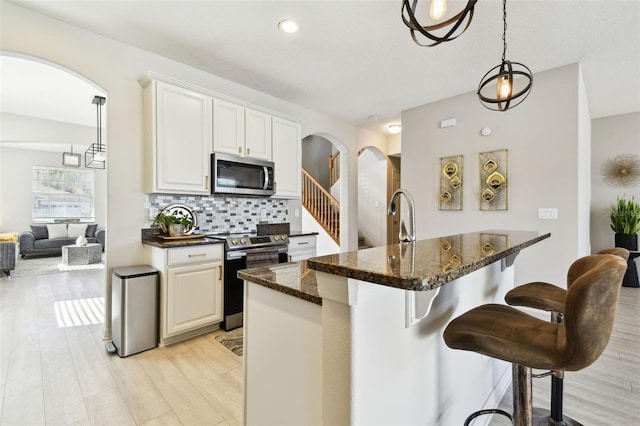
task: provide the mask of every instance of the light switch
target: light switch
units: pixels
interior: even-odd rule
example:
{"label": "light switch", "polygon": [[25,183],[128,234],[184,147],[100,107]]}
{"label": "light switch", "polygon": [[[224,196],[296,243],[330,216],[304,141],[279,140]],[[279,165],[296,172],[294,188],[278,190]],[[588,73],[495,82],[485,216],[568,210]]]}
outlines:
{"label": "light switch", "polygon": [[556,208],[539,208],[538,211],[538,219],[549,220],[554,220],[558,219],[558,209]]}

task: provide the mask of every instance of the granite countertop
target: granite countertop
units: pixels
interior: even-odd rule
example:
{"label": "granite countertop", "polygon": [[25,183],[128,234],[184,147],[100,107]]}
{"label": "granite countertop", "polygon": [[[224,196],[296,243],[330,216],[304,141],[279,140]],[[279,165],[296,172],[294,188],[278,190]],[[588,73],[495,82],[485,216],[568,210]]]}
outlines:
{"label": "granite countertop", "polygon": [[512,255],[529,246],[550,237],[550,233],[531,231],[488,230],[479,232],[460,234],[418,241],[414,243],[389,245],[361,250],[318,257],[307,260],[308,267],[318,271],[374,283],[408,290],[421,291],[434,289],[508,256]]}
{"label": "granite countertop", "polygon": [[253,268],[239,271],[237,277],[269,288],[313,303],[319,305],[323,304],[318,292],[315,276],[315,271],[311,270],[306,267],[306,261],[301,262],[283,263],[265,267]]}
{"label": "granite countertop", "polygon": [[296,231],[292,231],[288,234],[290,238],[294,237],[309,236],[314,235],[318,235],[318,232],[310,232]]}

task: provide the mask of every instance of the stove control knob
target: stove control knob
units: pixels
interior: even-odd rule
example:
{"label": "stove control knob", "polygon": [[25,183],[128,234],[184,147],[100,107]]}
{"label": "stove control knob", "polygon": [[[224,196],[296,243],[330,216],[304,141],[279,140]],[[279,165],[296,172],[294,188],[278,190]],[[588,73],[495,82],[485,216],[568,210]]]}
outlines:
{"label": "stove control knob", "polygon": [[244,238],[243,238],[240,240],[241,244],[244,244],[248,241]]}
{"label": "stove control knob", "polygon": [[287,237],[286,235],[282,235],[281,238],[282,241],[285,241]]}
{"label": "stove control knob", "polygon": [[281,238],[277,235],[274,237],[275,241],[277,241]]}
{"label": "stove control knob", "polygon": [[234,245],[238,243],[238,240],[236,239],[232,239],[231,241],[232,245]]}

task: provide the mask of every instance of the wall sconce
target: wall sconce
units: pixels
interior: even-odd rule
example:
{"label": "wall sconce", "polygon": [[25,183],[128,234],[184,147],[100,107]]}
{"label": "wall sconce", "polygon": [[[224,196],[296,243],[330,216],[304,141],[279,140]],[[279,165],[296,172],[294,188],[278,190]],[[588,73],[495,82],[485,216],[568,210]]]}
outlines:
{"label": "wall sconce", "polygon": [[73,145],[71,145],[71,152],[63,152],[62,157],[62,164],[63,166],[74,167],[80,167],[81,163],[81,154],[74,154],[73,151]]}
{"label": "wall sconce", "polygon": [[105,169],[106,161],[106,146],[102,144],[102,139],[101,135],[102,123],[101,111],[102,105],[104,105],[106,101],[106,97],[94,96],[92,103],[96,104],[97,116],[97,142],[90,145],[90,146],[85,152],[85,168]]}

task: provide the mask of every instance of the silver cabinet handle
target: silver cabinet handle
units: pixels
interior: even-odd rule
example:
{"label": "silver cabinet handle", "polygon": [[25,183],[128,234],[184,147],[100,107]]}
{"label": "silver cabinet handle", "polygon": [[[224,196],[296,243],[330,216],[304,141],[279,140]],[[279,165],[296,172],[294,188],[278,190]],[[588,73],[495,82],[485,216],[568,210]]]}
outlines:
{"label": "silver cabinet handle", "polygon": [[189,254],[188,257],[199,257],[206,256],[206,253],[201,253],[197,254]]}
{"label": "silver cabinet handle", "polygon": [[307,242],[299,242],[296,244],[301,245],[305,245],[309,244],[308,240]]}

